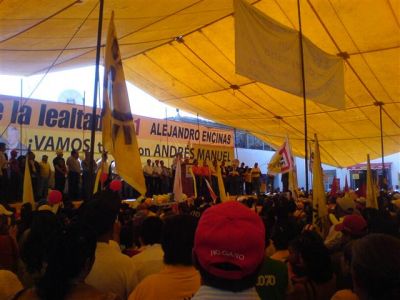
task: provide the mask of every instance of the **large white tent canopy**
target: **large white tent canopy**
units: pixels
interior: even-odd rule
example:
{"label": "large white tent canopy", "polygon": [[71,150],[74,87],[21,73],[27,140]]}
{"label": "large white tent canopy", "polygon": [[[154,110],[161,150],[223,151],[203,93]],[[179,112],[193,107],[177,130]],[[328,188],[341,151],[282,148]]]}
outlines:
{"label": "large white tent canopy", "polygon": [[[105,0],[105,5],[102,42],[104,47],[111,10],[115,11],[115,22],[121,48],[126,79],[163,102],[221,123],[250,132],[273,146],[279,146],[288,134],[294,153],[304,157],[304,136],[303,99],[242,76],[235,74],[234,19],[232,0]],[[341,53],[347,58],[345,64],[345,96],[346,108],[342,110],[335,109],[307,100],[309,138],[316,132],[320,142],[322,162],[341,167],[349,166],[366,160],[367,152],[374,158],[381,156],[379,107],[375,103],[382,102],[383,139],[385,155],[400,151],[400,0],[300,0],[303,34],[323,50],[334,55]],[[2,0],[0,4],[0,74],[28,75],[95,64],[95,55],[99,4],[94,0]],[[275,20],[294,29],[298,29],[297,0],[261,0],[249,2]]]}

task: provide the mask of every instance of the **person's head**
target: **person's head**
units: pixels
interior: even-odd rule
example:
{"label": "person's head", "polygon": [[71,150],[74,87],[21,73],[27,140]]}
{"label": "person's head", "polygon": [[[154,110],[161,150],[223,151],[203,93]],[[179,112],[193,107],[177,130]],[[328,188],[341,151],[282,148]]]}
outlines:
{"label": "person's head", "polygon": [[306,276],[311,280],[317,283],[324,283],[330,280],[333,276],[333,272],[329,252],[320,236],[315,231],[303,231],[303,233],[291,242],[289,246],[289,260],[294,272],[298,276]]}
{"label": "person's head", "polygon": [[221,165],[221,166],[225,166],[225,162],[226,164],[225,160],[222,160]]}
{"label": "person's head", "polygon": [[192,265],[192,250],[194,242],[194,236],[197,225],[197,219],[190,215],[176,215],[165,218],[162,233],[161,243],[164,254],[164,263],[168,265],[184,265],[188,266]]}
{"label": "person's head", "polygon": [[219,289],[237,292],[253,287],[255,285],[258,272],[264,258],[265,238],[265,228],[261,219],[257,214],[238,202],[233,201],[220,204],[207,209],[200,218],[199,224],[196,232],[193,253],[195,264],[199,271],[205,285],[211,286]]}
{"label": "person's head", "polygon": [[48,156],[47,155],[43,155],[42,158],[42,162],[46,163],[48,160]]}
{"label": "person's head", "polygon": [[159,160],[155,160],[155,165],[158,166],[159,164]]}
{"label": "person's head", "polygon": [[196,166],[198,165],[198,160],[196,159],[193,160],[193,165],[197,165]]}
{"label": "person's head", "polygon": [[32,221],[30,229],[26,239],[23,243],[21,249],[21,258],[25,265],[27,271],[31,274],[42,274],[43,268],[44,258],[45,252],[54,233],[58,229],[59,223],[58,223],[56,215],[50,211],[46,210],[40,211],[35,211],[32,216]]}
{"label": "person's head", "polygon": [[147,159],[147,165],[149,165],[150,167],[151,163],[151,159]]}
{"label": "person's head", "polygon": [[367,232],[368,228],[366,220],[361,216],[359,215],[349,215],[345,216],[342,222],[334,226],[336,231],[340,231],[343,233],[344,237],[349,237],[347,238],[354,239],[359,238],[363,236],[368,233]]}
{"label": "person's head", "polygon": [[203,166],[208,166],[207,160],[204,160],[203,162]]}
{"label": "person's head", "polygon": [[71,157],[75,158],[76,160],[79,156],[79,152],[78,151],[74,149],[74,150],[71,151]]}
{"label": "person's head", "polygon": [[56,156],[59,157],[63,157],[63,150],[61,149],[57,149],[56,152]]}
{"label": "person's head", "polygon": [[214,164],[212,165],[216,168],[218,165],[218,161],[215,159],[214,159],[212,164]]}
{"label": "person's head", "polygon": [[89,160],[90,158],[90,151],[86,150],[84,152],[84,158],[85,160]]}
{"label": "person's head", "polygon": [[254,166],[254,168],[257,168],[258,167],[258,163],[255,163]]}
{"label": "person's head", "polygon": [[6,150],[6,144],[2,142],[0,144],[0,150],[1,152],[5,152]]}
{"label": "person's head", "polygon": [[32,151],[28,151],[27,156],[29,161],[30,160],[34,160],[35,159],[35,155]]}
{"label": "person's head", "polygon": [[150,216],[146,218],[145,218],[142,223],[140,227],[139,237],[142,244],[145,245],[151,245],[162,242],[161,241],[161,236],[162,232],[163,222],[159,217],[155,216]]}
{"label": "person's head", "polygon": [[15,158],[14,159],[18,156],[18,151],[15,149],[14,148],[11,152],[11,158]]}
{"label": "person's head", "polygon": [[354,242],[353,247],[351,268],[354,287],[356,293],[361,300],[368,299],[374,300],[381,299],[400,299],[400,239],[382,234],[370,234]]}
{"label": "person's head", "polygon": [[43,275],[36,285],[37,295],[43,299],[64,299],[66,295],[73,287],[75,283],[83,282],[93,266],[96,246],[96,238],[94,232],[86,227],[77,224],[73,224],[66,228],[58,230],[51,239],[45,257],[46,267]]}
{"label": "person's head", "polygon": [[243,161],[240,166],[242,167],[240,168],[244,168],[245,164]]}
{"label": "person's head", "polygon": [[121,202],[118,193],[110,190],[105,190],[95,194],[92,201],[83,204],[80,209],[80,216],[82,221],[89,227],[93,229],[96,234],[97,239],[100,241],[107,241],[112,238],[113,227],[117,217],[119,210]]}
{"label": "person's head", "polygon": [[[276,223],[273,227],[271,235],[271,239],[273,240],[275,248],[278,250],[287,250],[289,245],[289,242],[294,239],[297,233],[295,230],[286,223]],[[274,216],[276,213],[275,211],[271,211],[271,212]]]}
{"label": "person's head", "polygon": [[164,161],[162,160],[160,160],[160,166],[163,167],[164,165]]}

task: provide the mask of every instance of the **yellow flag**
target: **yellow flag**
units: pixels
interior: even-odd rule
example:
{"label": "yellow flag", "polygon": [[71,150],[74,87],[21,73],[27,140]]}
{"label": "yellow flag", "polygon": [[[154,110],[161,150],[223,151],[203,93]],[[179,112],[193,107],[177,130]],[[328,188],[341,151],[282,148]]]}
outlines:
{"label": "yellow flag", "polygon": [[26,160],[25,165],[24,177],[23,188],[23,203],[31,203],[33,208],[34,206],[34,198],[32,184],[30,171],[29,166],[28,154],[27,153],[25,160]]}
{"label": "yellow flag", "polygon": [[190,168],[189,166],[189,172],[192,177],[193,181],[194,195],[195,198],[197,198],[197,190],[196,179],[191,166]]}
{"label": "yellow flag", "polygon": [[312,194],[313,206],[313,224],[318,228],[320,233],[324,236],[327,232],[328,228],[327,229],[328,224],[327,222],[328,218],[328,214],[326,202],[326,196],[323,181],[323,172],[321,164],[319,145],[318,140],[315,133],[314,157],[313,166]]}
{"label": "yellow flag", "polygon": [[118,173],[126,182],[143,195],[146,193],[146,188],[139,151],[133,119],[131,112],[122,63],[114,22],[114,14],[112,13],[108,31],[105,55],[103,104],[102,137],[104,148],[114,157]]}
{"label": "yellow flag", "polygon": [[225,189],[225,188],[222,176],[221,171],[220,165],[217,165],[217,176],[218,182],[219,194],[221,201],[221,202],[225,202],[229,200],[229,199],[226,194]]}
{"label": "yellow flag", "polygon": [[376,188],[374,182],[370,164],[370,158],[368,153],[367,158],[367,181],[366,200],[366,207],[370,207],[378,209],[377,196]]}

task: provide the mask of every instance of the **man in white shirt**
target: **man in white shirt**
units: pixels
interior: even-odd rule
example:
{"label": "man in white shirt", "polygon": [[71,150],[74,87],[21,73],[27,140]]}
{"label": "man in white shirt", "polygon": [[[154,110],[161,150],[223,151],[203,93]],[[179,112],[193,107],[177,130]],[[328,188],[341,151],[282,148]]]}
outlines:
{"label": "man in white shirt", "polygon": [[93,201],[83,204],[81,217],[83,221],[95,231],[97,236],[97,243],[95,257],[95,261],[91,270],[85,281],[89,284],[103,292],[111,292],[118,295],[122,299],[127,299],[128,295],[131,293],[138,283],[134,264],[129,257],[122,254],[118,244],[113,238],[117,240],[116,235],[119,235],[119,228],[116,224],[116,218],[119,211],[120,201],[118,194],[112,191],[102,191],[95,194]]}
{"label": "man in white shirt", "polygon": [[158,273],[162,269],[164,265],[163,260],[164,253],[161,246],[161,235],[163,223],[159,217],[155,216],[152,216],[145,218],[140,227],[139,238],[142,247],[142,251],[138,254],[132,257],[131,259],[135,266],[137,273],[138,282],[142,281],[145,277],[151,274]]}
{"label": "man in white shirt", "polygon": [[143,171],[145,179],[146,188],[147,190],[146,195],[151,197],[153,194],[153,176],[152,178],[153,172],[153,168],[151,165],[151,161],[152,160],[148,159],[146,164],[143,168]]}

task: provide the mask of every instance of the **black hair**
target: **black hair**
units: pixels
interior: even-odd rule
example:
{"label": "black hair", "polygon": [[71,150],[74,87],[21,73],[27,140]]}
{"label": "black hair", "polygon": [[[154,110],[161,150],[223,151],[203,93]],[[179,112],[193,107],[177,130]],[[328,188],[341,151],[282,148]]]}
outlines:
{"label": "black hair", "polygon": [[290,247],[293,251],[301,255],[304,263],[305,273],[308,278],[316,283],[324,283],[332,279],[333,271],[329,251],[324,244],[323,240],[317,232],[311,231],[304,231],[301,235],[291,242]]}
{"label": "black hair", "polygon": [[21,258],[25,265],[27,271],[31,274],[37,273],[41,273],[43,264],[44,255],[49,243],[55,232],[58,229],[59,225],[58,221],[56,217],[53,212],[47,211],[34,211],[33,216],[31,227],[26,239],[22,244],[21,251]]}
{"label": "black hair", "polygon": [[161,243],[164,254],[164,263],[171,265],[184,265],[188,266],[192,265],[192,250],[194,243],[194,237],[197,225],[197,219],[190,215],[176,215],[165,218],[163,227]]}
{"label": "black hair", "polygon": [[66,228],[60,230],[52,237],[46,256],[47,267],[43,276],[36,285],[37,293],[40,298],[45,300],[56,299],[64,299],[71,289],[74,282],[84,271],[89,272],[94,260],[96,245],[96,240],[95,233],[87,227],[78,224],[74,224]]}
{"label": "black hair", "polygon": [[[258,266],[254,272],[240,279],[227,279],[215,276],[216,275],[211,274],[204,269],[200,264],[195,254],[193,258],[195,266],[198,270],[201,276],[204,285],[213,287],[221,290],[225,290],[233,292],[240,292],[253,287],[256,285],[258,274],[262,265],[262,263]],[[231,270],[238,267],[231,264],[220,264],[218,268],[229,270]]]}
{"label": "black hair", "polygon": [[163,224],[163,222],[159,217],[155,216],[151,216],[144,219],[140,227],[140,232],[139,234],[142,240],[145,245],[151,245],[162,242],[161,241],[161,236]]}
{"label": "black hair", "polygon": [[392,236],[381,234],[371,234],[354,242],[353,246],[352,269],[353,281],[355,285],[356,291],[361,291],[367,295],[369,299],[373,300],[378,299],[400,299],[400,240]]}
{"label": "black hair", "polygon": [[86,202],[81,206],[80,211],[80,217],[83,222],[94,230],[96,234],[97,238],[112,230],[115,221],[119,212],[121,202],[118,193],[110,190],[106,190],[97,193],[93,196],[93,200]]}

